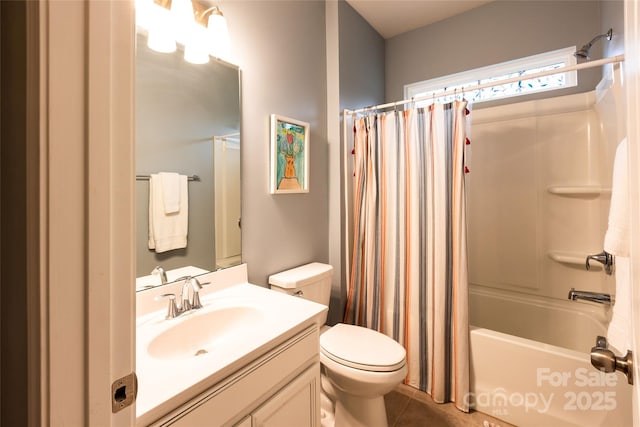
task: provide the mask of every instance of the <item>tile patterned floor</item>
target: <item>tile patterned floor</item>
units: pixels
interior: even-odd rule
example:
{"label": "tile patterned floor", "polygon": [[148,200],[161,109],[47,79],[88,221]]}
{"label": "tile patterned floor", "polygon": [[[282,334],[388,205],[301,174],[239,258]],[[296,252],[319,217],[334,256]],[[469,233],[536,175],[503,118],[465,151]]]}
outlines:
{"label": "tile patterned floor", "polygon": [[452,404],[436,404],[429,395],[406,385],[400,385],[393,391],[385,396],[385,402],[389,427],[517,427],[510,424],[476,411],[471,412],[467,414],[460,411]]}

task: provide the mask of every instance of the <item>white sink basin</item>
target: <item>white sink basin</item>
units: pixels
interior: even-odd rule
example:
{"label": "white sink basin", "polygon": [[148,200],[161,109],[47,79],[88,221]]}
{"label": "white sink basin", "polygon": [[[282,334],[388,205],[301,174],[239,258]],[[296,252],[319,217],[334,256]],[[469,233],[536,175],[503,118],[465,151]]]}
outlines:
{"label": "white sink basin", "polygon": [[136,350],[136,369],[139,387],[136,405],[137,425],[148,425],[181,404],[196,397],[297,332],[314,323],[318,323],[327,309],[325,306],[247,283],[246,264],[203,275],[200,281],[212,284],[203,288],[200,295],[203,308],[185,313],[174,319],[165,319],[168,301],[164,299],[157,301],[156,296],[166,293],[181,294],[181,284],[177,283],[137,293]]}
{"label": "white sink basin", "polygon": [[214,355],[218,352],[224,351],[224,346],[233,345],[239,341],[248,339],[250,330],[254,330],[264,317],[263,312],[256,307],[248,306],[237,306],[216,308],[191,315],[183,319],[178,318],[166,320],[169,322],[177,322],[159,334],[148,343],[148,352],[151,357],[162,359],[187,359],[209,355]]}

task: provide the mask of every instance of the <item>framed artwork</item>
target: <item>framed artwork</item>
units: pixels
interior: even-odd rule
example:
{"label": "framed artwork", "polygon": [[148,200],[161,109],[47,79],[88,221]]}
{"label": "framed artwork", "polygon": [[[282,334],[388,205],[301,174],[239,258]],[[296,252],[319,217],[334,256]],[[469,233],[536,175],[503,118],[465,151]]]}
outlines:
{"label": "framed artwork", "polygon": [[309,192],[309,124],[304,122],[274,114],[271,114],[271,167],[270,188],[271,194],[304,193]]}

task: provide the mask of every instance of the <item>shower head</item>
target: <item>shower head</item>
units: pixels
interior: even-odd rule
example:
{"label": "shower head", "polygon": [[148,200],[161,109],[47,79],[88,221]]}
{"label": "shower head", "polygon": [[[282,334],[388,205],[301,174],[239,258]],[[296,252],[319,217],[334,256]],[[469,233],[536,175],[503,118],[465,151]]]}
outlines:
{"label": "shower head", "polygon": [[590,59],[589,53],[592,46],[596,42],[602,38],[606,38],[611,41],[613,33],[611,28],[607,33],[599,35],[595,37],[588,43],[574,53],[575,58],[582,58],[588,60]]}

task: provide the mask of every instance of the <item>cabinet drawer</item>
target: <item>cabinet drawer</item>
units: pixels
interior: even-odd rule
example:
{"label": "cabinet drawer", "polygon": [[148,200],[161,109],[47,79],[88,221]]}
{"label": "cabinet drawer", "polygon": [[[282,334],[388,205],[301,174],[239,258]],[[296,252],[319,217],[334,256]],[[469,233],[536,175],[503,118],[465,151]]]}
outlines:
{"label": "cabinet drawer", "polygon": [[246,415],[280,388],[286,382],[290,380],[319,358],[319,335],[317,326],[312,326],[254,361],[228,378],[217,384],[211,389],[168,415],[153,425],[166,426],[170,425],[178,427],[222,426],[230,424],[235,421],[240,421],[242,416]]}

